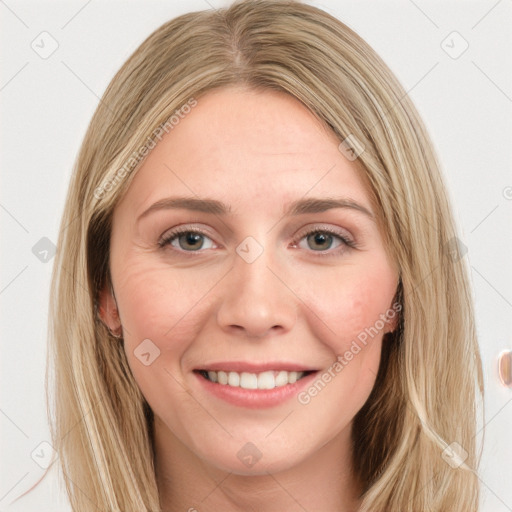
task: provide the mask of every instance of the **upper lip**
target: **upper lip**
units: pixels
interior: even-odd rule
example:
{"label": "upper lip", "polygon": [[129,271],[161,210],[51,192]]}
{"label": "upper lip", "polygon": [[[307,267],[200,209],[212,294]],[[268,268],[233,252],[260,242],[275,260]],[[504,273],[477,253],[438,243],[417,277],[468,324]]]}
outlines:
{"label": "upper lip", "polygon": [[317,369],[304,364],[288,362],[280,362],[280,361],[260,363],[236,361],[219,361],[221,362],[209,363],[197,368],[197,370],[214,371],[223,371],[227,372],[231,371],[239,373],[243,372],[252,373],[259,373],[270,370],[283,371],[295,371],[299,372],[316,371]]}

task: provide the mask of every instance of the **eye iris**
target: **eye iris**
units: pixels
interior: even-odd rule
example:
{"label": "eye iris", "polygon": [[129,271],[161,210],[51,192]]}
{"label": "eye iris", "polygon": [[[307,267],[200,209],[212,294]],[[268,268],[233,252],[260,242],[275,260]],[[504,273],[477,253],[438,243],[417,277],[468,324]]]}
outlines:
{"label": "eye iris", "polygon": [[[198,233],[189,232],[179,236],[179,244],[182,249],[191,249],[195,250],[201,248],[203,244],[202,235]],[[188,244],[188,246],[183,244],[183,240],[185,240],[185,244]]]}
{"label": "eye iris", "polygon": [[[330,248],[332,242],[333,236],[325,233],[319,232],[310,234],[307,238],[309,247],[313,249],[324,250]],[[314,247],[309,243],[312,241],[316,244],[320,245],[320,247]],[[325,245],[326,241],[328,242],[327,246]]]}

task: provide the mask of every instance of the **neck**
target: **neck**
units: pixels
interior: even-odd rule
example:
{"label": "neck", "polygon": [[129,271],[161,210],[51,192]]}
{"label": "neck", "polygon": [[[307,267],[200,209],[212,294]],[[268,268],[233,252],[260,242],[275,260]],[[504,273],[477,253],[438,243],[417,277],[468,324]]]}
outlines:
{"label": "neck", "polygon": [[220,469],[198,458],[170,432],[164,424],[155,417],[154,433],[156,460],[155,469],[163,512],[216,512],[220,510],[227,512],[244,512],[251,510],[266,512],[317,510],[324,512],[356,512],[360,503],[358,496],[360,488],[352,472],[352,454],[350,438],[350,425],[342,433],[319,449],[308,459],[293,467],[277,472],[269,471],[259,475],[241,475]]}

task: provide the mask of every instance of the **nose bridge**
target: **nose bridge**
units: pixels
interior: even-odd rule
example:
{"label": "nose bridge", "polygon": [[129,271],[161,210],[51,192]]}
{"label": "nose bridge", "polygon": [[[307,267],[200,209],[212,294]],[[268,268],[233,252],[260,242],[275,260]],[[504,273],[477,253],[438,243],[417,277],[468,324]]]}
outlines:
{"label": "nose bridge", "polygon": [[275,263],[276,259],[269,249],[265,248],[260,251],[255,247],[251,247],[249,242],[249,250],[244,255],[243,251],[244,245],[247,250],[247,245],[243,243],[238,246],[233,268],[234,277],[239,287],[240,296],[251,300],[255,300],[261,295],[272,297],[276,297],[276,292],[279,296],[279,291],[275,289],[279,283],[275,276],[270,269],[276,266]]}
{"label": "nose bridge", "polygon": [[278,276],[281,272],[275,252],[269,248],[265,248],[252,237],[247,237],[237,248],[230,276],[226,283],[225,293],[218,314],[218,322],[222,328],[230,330],[245,331],[246,336],[261,337],[272,329],[289,330],[295,321],[296,315],[296,306],[293,295]]}

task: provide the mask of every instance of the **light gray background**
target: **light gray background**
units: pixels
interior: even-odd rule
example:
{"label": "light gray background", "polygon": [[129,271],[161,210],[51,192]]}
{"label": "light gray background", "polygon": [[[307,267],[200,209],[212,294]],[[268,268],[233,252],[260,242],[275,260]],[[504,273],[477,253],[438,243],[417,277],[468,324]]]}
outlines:
{"label": "light gray background", "polygon": [[[67,500],[59,491],[53,469],[36,489],[10,507],[9,503],[30,487],[44,474],[36,462],[44,463],[50,449],[40,443],[49,440],[44,401],[44,383],[48,297],[53,253],[42,252],[49,244],[44,237],[55,243],[71,171],[86,128],[101,95],[116,71],[143,40],[162,23],[184,12],[228,5],[224,0],[164,1],[71,1],[61,2],[0,0],[1,29],[0,33],[1,63],[0,92],[1,122],[1,163],[0,218],[2,239],[0,286],[2,344],[0,403],[1,455],[0,510],[47,511],[69,511]],[[425,120],[439,154],[460,231],[460,239],[469,250],[465,257],[471,270],[487,391],[485,448],[481,469],[483,512],[512,511],[512,403],[512,389],[503,387],[496,376],[497,356],[502,349],[512,349],[512,177],[511,173],[512,95],[512,0],[471,1],[340,1],[311,2],[340,18],[370,43],[398,76]],[[37,53],[51,49],[51,37],[59,43],[56,52],[44,59]],[[452,31],[458,32],[470,46],[459,57],[464,41]]]}

